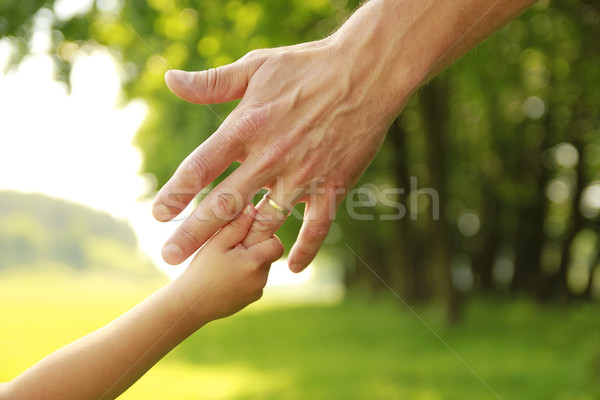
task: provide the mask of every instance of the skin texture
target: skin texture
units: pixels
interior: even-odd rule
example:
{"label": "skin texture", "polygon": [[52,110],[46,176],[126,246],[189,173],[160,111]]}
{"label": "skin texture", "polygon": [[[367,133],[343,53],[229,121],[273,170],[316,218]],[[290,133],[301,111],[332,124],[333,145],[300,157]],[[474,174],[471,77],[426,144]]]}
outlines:
{"label": "skin texture", "polygon": [[[165,82],[173,92],[184,100],[198,104],[220,103],[242,98],[241,102],[214,134],[187,157],[157,196],[153,210],[156,220],[167,221],[178,215],[200,190],[209,184],[235,160],[243,164],[208,195],[174,233],[163,249],[163,257],[169,264],[177,264],[185,260],[224,224],[240,212],[240,207],[261,188],[269,188],[271,197],[280,205],[290,210],[298,202],[306,202],[304,222],[289,256],[290,269],[298,273],[311,262],[326,237],[338,206],[378,152],[390,124],[401,111],[409,98],[421,85],[531,5],[532,0],[372,0],[359,9],[338,31],[323,40],[286,47],[253,51],[233,64],[199,72],[168,71]],[[283,224],[284,216],[263,200],[257,207],[258,215],[243,244],[250,245],[272,235]]]}
{"label": "skin texture", "polygon": [[260,298],[267,279],[270,264],[282,255],[283,247],[275,236],[249,247],[244,246],[241,242],[248,233],[255,216],[255,208],[249,204],[243,212],[215,235],[198,253],[188,268],[180,277],[166,285],[137,306],[108,325],[62,348],[40,361],[12,381],[0,385],[0,400],[49,400],[114,399],[129,387],[166,354],[195,331],[210,321],[231,315]]}

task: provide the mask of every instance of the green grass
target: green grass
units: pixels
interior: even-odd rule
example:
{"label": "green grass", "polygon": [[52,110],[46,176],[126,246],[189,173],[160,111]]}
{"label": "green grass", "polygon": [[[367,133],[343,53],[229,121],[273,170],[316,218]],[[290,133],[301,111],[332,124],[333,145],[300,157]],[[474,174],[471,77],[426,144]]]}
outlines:
{"label": "green grass", "polygon": [[[418,320],[394,298],[366,302],[355,299],[333,307],[274,308],[266,306],[252,307],[231,318],[213,322],[194,335],[162,361],[123,396],[126,400],[147,399],[497,399],[487,385],[503,399],[600,399],[600,305],[580,305],[566,309],[539,307],[523,300],[505,304],[490,300],[473,300],[467,305],[464,322],[454,327],[445,326],[436,307],[416,310],[432,328],[483,380],[485,384]],[[158,286],[157,282],[136,282],[104,277],[49,277],[39,280],[0,276],[0,381],[9,379],[55,348],[103,324],[136,303]]]}

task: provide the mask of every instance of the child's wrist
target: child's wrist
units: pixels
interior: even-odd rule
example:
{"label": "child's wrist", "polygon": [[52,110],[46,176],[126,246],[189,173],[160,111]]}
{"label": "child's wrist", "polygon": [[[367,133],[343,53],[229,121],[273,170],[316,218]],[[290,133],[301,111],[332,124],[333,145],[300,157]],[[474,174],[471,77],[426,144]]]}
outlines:
{"label": "child's wrist", "polygon": [[194,332],[212,320],[205,309],[205,305],[197,295],[203,291],[198,289],[197,277],[190,277],[186,272],[170,283],[174,295],[177,299],[177,307],[180,311],[182,318],[182,322],[190,332],[189,334]]}

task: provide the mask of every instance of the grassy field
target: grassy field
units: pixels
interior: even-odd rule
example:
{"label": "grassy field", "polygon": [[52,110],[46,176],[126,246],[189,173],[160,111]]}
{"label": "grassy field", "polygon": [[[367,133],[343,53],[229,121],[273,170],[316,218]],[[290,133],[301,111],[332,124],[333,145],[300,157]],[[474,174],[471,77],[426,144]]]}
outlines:
{"label": "grassy field", "polygon": [[[263,303],[228,319],[214,322],[197,333],[162,361],[124,395],[122,399],[371,399],[552,399],[569,400],[600,399],[600,305],[583,305],[565,309],[545,309],[524,301],[502,304],[488,300],[473,300],[468,304],[464,322],[454,328],[442,324],[441,313],[434,307],[418,310],[419,314],[466,363],[468,367],[394,298],[383,298],[375,301],[349,300],[337,306],[280,308]],[[138,302],[162,283],[157,281],[143,282],[96,275],[65,276],[61,275],[16,276],[0,275],[0,381],[8,380],[51,351],[104,324]]]}

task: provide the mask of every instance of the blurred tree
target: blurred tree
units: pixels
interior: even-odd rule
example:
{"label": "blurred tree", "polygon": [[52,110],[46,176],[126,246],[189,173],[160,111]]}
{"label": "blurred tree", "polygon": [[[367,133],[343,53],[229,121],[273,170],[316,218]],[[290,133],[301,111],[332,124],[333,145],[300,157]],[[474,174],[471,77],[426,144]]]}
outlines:
{"label": "blurred tree", "polygon": [[96,211],[83,206],[37,194],[27,194],[10,191],[0,191],[0,269],[19,268],[38,268],[50,269],[51,264],[81,270],[98,269],[149,274],[156,272],[149,262],[138,257],[138,244],[133,230],[127,223],[118,220],[108,214]]}

